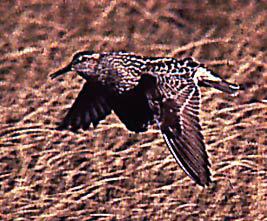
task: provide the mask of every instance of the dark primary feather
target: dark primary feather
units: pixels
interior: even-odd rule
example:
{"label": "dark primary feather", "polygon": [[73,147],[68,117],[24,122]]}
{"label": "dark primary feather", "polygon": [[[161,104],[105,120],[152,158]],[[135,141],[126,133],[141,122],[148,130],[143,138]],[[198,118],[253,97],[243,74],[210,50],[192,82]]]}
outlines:
{"label": "dark primary feather", "polygon": [[65,129],[69,128],[74,131],[80,128],[88,129],[91,124],[96,127],[100,120],[104,119],[108,115],[111,113],[111,107],[109,103],[109,94],[106,88],[99,83],[95,82],[86,82],[83,87],[78,96],[60,125],[58,129]]}
{"label": "dark primary feather", "polygon": [[59,129],[65,129],[69,128],[74,131],[80,128],[88,129],[91,123],[96,127],[98,123],[106,117],[113,110],[129,130],[136,132],[142,132],[146,131],[149,124],[153,119],[153,114],[148,104],[148,100],[146,98],[146,88],[149,88],[149,85],[155,84],[155,80],[144,76],[140,81],[137,87],[122,94],[118,94],[97,82],[91,82],[87,81],[84,85],[78,96],[68,112],[62,123],[59,127]]}

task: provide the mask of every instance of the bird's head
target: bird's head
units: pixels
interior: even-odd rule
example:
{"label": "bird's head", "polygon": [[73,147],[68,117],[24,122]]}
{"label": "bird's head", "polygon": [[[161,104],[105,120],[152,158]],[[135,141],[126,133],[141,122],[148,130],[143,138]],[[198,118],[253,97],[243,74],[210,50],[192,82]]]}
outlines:
{"label": "bird's head", "polygon": [[54,73],[50,75],[52,79],[69,72],[71,71],[75,71],[76,72],[84,78],[87,79],[91,77],[95,74],[95,70],[97,66],[100,56],[100,54],[99,53],[95,53],[91,51],[84,51],[74,54],[72,61],[67,65]]}

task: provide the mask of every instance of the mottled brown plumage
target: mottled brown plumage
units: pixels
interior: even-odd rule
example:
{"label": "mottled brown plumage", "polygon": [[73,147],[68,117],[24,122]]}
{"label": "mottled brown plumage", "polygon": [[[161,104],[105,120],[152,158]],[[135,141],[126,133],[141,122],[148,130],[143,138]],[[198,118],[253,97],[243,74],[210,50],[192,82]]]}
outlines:
{"label": "mottled brown plumage", "polygon": [[206,185],[211,181],[210,176],[208,156],[205,147],[204,139],[201,130],[199,117],[200,105],[200,93],[199,86],[204,86],[213,87],[225,92],[233,94],[240,88],[223,80],[213,72],[191,58],[186,58],[182,60],[177,60],[174,58],[161,58],[145,57],[123,52],[99,53],[86,51],[75,54],[71,63],[62,69],[54,73],[51,77],[54,78],[69,71],[75,71],[87,81],[59,128],[76,130],[80,128],[88,129],[91,123],[95,128],[101,119],[102,120],[113,110],[129,130],[137,132],[141,132],[146,131],[149,125],[156,123],[161,131],[169,149],[182,169],[197,183],[202,186]]}

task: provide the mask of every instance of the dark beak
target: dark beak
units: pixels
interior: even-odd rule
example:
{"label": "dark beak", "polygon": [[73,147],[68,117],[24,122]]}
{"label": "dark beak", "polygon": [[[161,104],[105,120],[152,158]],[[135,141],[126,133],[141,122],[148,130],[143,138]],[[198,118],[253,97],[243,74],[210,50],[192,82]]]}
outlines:
{"label": "dark beak", "polygon": [[50,75],[51,79],[53,79],[66,73],[71,71],[72,64],[70,64],[65,67],[61,69]]}

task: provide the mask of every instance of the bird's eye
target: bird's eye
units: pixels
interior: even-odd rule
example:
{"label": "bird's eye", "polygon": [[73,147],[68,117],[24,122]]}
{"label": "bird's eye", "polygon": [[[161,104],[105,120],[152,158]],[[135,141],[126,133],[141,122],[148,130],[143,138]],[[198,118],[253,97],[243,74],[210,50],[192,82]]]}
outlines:
{"label": "bird's eye", "polygon": [[81,56],[77,59],[80,61],[84,60],[83,59],[83,57]]}

